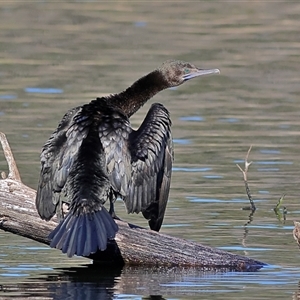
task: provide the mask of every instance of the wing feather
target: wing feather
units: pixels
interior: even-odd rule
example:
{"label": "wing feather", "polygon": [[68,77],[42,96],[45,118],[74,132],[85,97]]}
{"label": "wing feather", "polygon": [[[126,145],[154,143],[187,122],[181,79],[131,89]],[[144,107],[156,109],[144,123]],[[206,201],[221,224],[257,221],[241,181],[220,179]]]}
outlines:
{"label": "wing feather", "polygon": [[169,193],[173,156],[173,150],[171,132],[171,121],[169,117],[169,113],[163,105],[157,103],[152,105],[144,121],[138,130],[131,133],[130,137],[132,168],[131,182],[129,186],[128,194],[124,198],[127,209],[129,213],[137,213],[142,212],[145,218],[148,219],[151,229],[158,231],[160,228],[163,220]]}
{"label": "wing feather", "polygon": [[92,122],[88,119],[80,119],[80,115],[81,107],[76,107],[66,113],[55,132],[51,136],[44,146],[41,153],[41,170],[39,182],[37,190],[36,201],[36,205],[38,212],[42,219],[50,220],[57,211],[58,216],[61,217],[60,213],[57,209],[57,206],[61,203],[60,194],[65,185],[71,168],[73,164],[82,141],[86,137],[88,130],[88,125]]}

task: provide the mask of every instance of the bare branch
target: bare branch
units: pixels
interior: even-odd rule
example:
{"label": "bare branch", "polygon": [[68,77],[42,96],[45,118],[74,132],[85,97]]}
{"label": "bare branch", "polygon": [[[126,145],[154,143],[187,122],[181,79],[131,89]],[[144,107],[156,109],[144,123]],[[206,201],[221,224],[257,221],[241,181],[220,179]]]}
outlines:
{"label": "bare branch", "polygon": [[[13,155],[11,149],[4,133],[0,132],[0,142],[1,142],[5,158],[6,158],[8,164],[9,172],[8,176],[7,176],[10,179],[21,182],[21,178]],[[6,177],[5,173],[3,171],[1,174],[2,179]]]}
{"label": "bare branch", "polygon": [[247,173],[249,168],[252,163],[252,161],[250,162],[248,162],[248,157],[249,159],[250,152],[252,148],[252,144],[249,149],[245,158],[245,166],[244,170],[237,164],[236,164],[240,171],[242,172],[245,185],[247,195],[250,202],[251,207],[249,208],[253,211],[257,210],[256,209],[254,202],[252,198],[248,184],[247,177]]}

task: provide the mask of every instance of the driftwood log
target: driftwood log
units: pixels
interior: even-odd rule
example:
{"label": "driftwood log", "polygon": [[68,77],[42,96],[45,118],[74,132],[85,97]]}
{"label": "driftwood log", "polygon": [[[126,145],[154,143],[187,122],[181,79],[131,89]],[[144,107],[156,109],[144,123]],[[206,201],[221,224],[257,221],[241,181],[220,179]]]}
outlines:
{"label": "driftwood log", "polygon": [[[166,235],[142,228],[120,221],[116,221],[119,227],[119,230],[114,240],[109,242],[108,248],[104,251],[100,251],[90,256],[94,261],[102,263],[117,264],[163,266],[175,266],[198,267],[207,270],[219,270],[252,271],[262,268],[265,264],[261,262],[245,257],[182,239]],[[5,157],[7,161],[9,169],[9,173],[7,177],[2,171],[2,179],[0,179],[0,229],[49,245],[48,235],[57,225],[55,218],[48,222],[41,220],[35,208],[35,199],[36,191],[27,186],[22,183],[18,170],[8,143],[4,134],[0,132],[0,138]]]}

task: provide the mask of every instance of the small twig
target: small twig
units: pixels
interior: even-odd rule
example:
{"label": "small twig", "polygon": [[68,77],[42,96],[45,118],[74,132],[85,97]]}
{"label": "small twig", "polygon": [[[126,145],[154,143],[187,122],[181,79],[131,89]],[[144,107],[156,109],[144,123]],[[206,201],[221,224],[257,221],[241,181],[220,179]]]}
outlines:
{"label": "small twig", "polygon": [[275,208],[273,209],[276,211],[280,209],[281,205],[286,194],[283,194],[278,201]]}
{"label": "small twig", "polygon": [[282,213],[281,215],[280,208],[282,203],[285,196],[285,194],[283,194],[278,201],[278,202],[273,210],[274,210],[276,216],[279,221],[281,221],[282,220],[282,216],[283,214],[283,224],[286,220],[286,217],[287,211],[286,207],[283,207]]}
{"label": "small twig", "polygon": [[255,211],[256,210],[251,210],[251,213],[249,215],[248,220],[244,225],[244,233],[242,241],[242,244],[245,248],[246,246],[246,241],[249,231],[247,225],[251,224],[252,220],[253,222],[253,218]]}
{"label": "small twig", "polygon": [[[5,157],[8,164],[9,171],[8,178],[11,179],[21,182],[21,178],[13,155],[11,149],[4,133],[0,132],[0,142],[1,142],[4,154]],[[4,174],[1,174],[3,179],[4,175]]]}
{"label": "small twig", "polygon": [[237,166],[243,174],[243,177],[245,185],[247,195],[251,205],[250,209],[253,211],[257,210],[256,209],[254,202],[251,195],[247,180],[247,174],[249,167],[252,163],[252,161],[250,162],[248,162],[248,158],[251,150],[252,148],[252,146],[251,145],[247,153],[245,160],[245,167],[244,171],[238,164],[236,164]]}
{"label": "small twig", "polygon": [[251,224],[252,220],[253,222],[253,218],[255,211],[256,210],[251,210],[251,211],[248,217],[248,221],[244,224],[245,227],[250,224]]}

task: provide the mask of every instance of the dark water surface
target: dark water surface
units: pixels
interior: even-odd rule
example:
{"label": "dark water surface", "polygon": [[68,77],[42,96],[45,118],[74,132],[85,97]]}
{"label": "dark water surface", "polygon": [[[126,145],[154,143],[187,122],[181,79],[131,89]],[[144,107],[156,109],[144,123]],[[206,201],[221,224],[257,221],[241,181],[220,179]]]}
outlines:
{"label": "dark water surface", "polygon": [[[0,5],[0,130],[6,133],[14,152],[24,182],[35,189],[38,178],[40,149],[67,110],[99,96],[121,91],[141,76],[157,67],[164,61],[172,58],[190,61],[202,68],[219,68],[222,75],[195,80],[177,88],[161,92],[132,118],[133,125],[138,127],[152,101],[164,103],[171,112],[175,142],[175,161],[169,202],[162,232],[195,241],[266,262],[269,266],[255,273],[219,273],[189,269],[156,269],[127,267],[122,270],[96,267],[87,260],[79,258],[68,259],[57,251],[23,238],[0,231],[0,298],[69,299],[300,299],[300,252],[292,236],[293,220],[300,220],[299,189],[299,146],[300,42],[299,38],[300,18],[300,4],[296,2],[227,2],[223,1],[141,2],[130,1],[65,3],[45,1],[25,2],[2,1]],[[246,225],[250,212],[241,208],[249,205],[241,174],[235,163],[243,164],[249,145],[253,145],[249,160],[253,160],[248,176],[250,188],[257,208],[251,223]],[[288,212],[285,222],[276,218],[273,209],[282,194]],[[117,213],[122,218],[142,226],[147,225],[141,216],[127,216],[122,203],[118,203]],[[0,170],[6,170],[6,162],[0,153]]]}

